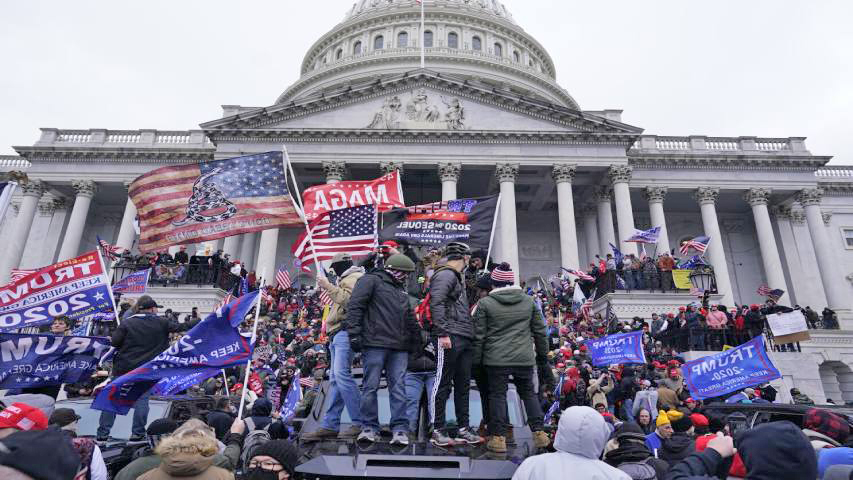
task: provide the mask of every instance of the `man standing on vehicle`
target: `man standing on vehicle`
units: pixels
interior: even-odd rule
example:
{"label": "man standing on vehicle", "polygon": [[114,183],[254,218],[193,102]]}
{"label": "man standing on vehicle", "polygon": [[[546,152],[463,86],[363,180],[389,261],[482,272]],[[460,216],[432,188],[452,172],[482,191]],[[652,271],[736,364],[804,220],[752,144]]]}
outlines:
{"label": "man standing on vehicle", "polygon": [[391,444],[407,445],[409,425],[406,413],[405,375],[409,350],[419,347],[419,327],[405,290],[407,277],[415,270],[415,263],[405,255],[397,254],[388,258],[382,270],[375,270],[363,276],[356,284],[348,304],[345,325],[353,352],[363,351],[363,380],[360,407],[362,429],[357,441],[377,442],[379,433],[379,427],[377,392],[382,371],[385,370],[388,384],[391,416],[390,425],[393,435]]}
{"label": "man standing on vehicle", "polygon": [[[469,394],[472,368],[474,328],[470,315],[463,274],[471,255],[470,246],[459,242],[451,242],[445,247],[446,265],[438,268],[430,279],[429,303],[433,326],[432,336],[437,338],[437,375],[430,400],[433,428],[431,442],[436,445],[443,446],[459,443],[477,444],[483,441],[481,437],[472,432],[469,425]],[[456,437],[451,439],[445,430],[446,422],[445,414],[446,404],[452,385],[454,392],[454,403],[457,422],[459,428]]]}
{"label": "man standing on vehicle", "polygon": [[[169,347],[170,334],[187,330],[196,325],[200,320],[180,324],[175,321],[157,315],[157,308],[164,308],[147,295],[142,295],[135,304],[137,313],[124,319],[112,335],[112,346],[116,348],[112,376],[116,378],[127,373],[154,358]],[[131,436],[130,440],[137,441],[144,439],[149,407],[148,403],[150,391],[144,394],[135,402]],[[115,420],[116,414],[102,410],[97,431],[97,441],[107,441]]]}
{"label": "man standing on vehicle", "polygon": [[[351,372],[353,354],[350,348],[349,333],[342,327],[347,313],[346,308],[356,283],[364,274],[364,269],[354,265],[350,254],[338,253],[333,257],[331,266],[338,278],[336,286],[322,276],[317,277],[318,286],[327,291],[333,303],[326,319],[326,331],[330,339],[329,348],[331,356],[331,366],[329,370],[330,389],[329,393],[331,400],[319,429],[301,436],[304,441],[311,441],[335,437],[354,438],[361,432],[360,393]],[[349,430],[339,433],[341,414],[345,405],[352,420]]]}

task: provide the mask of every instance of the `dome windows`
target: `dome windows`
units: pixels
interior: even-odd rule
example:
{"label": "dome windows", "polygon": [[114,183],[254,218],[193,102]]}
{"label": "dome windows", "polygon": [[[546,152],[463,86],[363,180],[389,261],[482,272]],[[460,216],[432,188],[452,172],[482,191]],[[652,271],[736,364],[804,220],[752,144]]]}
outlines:
{"label": "dome windows", "polygon": [[343,50],[344,49],[340,48],[336,51],[335,58],[336,60],[340,60],[342,58],[343,54]]}
{"label": "dome windows", "polygon": [[481,51],[482,49],[482,43],[480,37],[476,36],[475,36],[473,37],[472,38],[472,49],[476,51]]}
{"label": "dome windows", "polygon": [[502,45],[499,43],[495,43],[494,46],[494,54],[499,57],[501,57],[503,56]]}
{"label": "dome windows", "polygon": [[404,48],[408,46],[408,33],[405,31],[403,31],[398,34],[397,39],[397,47],[400,48]]}
{"label": "dome windows", "polygon": [[353,46],[353,53],[354,55],[358,55],[362,53],[362,42],[357,40]]}
{"label": "dome windows", "polygon": [[427,31],[424,31],[424,47],[429,48],[433,47],[433,32],[429,30],[425,30]]}
{"label": "dome windows", "polygon": [[448,45],[449,48],[456,49],[459,47],[459,38],[458,34],[454,32],[450,32],[447,37]]}
{"label": "dome windows", "polygon": [[520,63],[520,53],[516,50],[517,51],[513,51],[513,58],[514,62],[519,63]]}
{"label": "dome windows", "polygon": [[374,38],[373,47],[374,50],[380,50],[384,48],[384,37],[381,35],[379,35]]}

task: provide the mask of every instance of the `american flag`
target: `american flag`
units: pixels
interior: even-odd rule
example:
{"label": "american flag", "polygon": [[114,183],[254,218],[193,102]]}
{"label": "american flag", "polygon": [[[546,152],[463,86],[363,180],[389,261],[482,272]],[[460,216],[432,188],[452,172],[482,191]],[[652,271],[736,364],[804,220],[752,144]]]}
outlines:
{"label": "american flag", "polygon": [[37,272],[39,270],[16,269],[12,269],[10,273],[10,281],[15,282],[29,275]]}
{"label": "american flag", "polygon": [[292,281],[289,273],[286,269],[282,267],[277,271],[276,276],[276,280],[280,288],[285,289],[289,289],[292,285]]}
{"label": "american flag", "polygon": [[586,281],[593,281],[596,279],[595,278],[585,272],[579,270],[569,269],[565,269],[567,273],[576,276],[581,280]]}
{"label": "american flag", "polygon": [[[313,242],[313,248],[306,232],[303,232],[293,245],[292,252],[301,263],[302,268],[311,263],[331,260],[338,253],[347,253],[353,256],[367,255],[377,246],[377,212],[375,204],[360,206],[326,212],[321,214],[309,224]],[[316,255],[313,249],[317,249]]]}
{"label": "american flag", "polygon": [[704,289],[695,287],[691,287],[689,294],[693,296],[702,297],[704,296]]}
{"label": "american flag", "polygon": [[591,310],[593,302],[594,295],[590,295],[590,297],[585,301],[581,307],[581,312],[584,317],[588,319],[592,318]]}
{"label": "american flag", "polygon": [[766,285],[762,285],[758,287],[757,292],[758,295],[767,297],[772,290]]}
{"label": "american flag", "polygon": [[309,388],[314,388],[315,384],[314,378],[310,377],[306,377],[304,378],[299,378],[299,384],[304,387]]}
{"label": "american flag", "polygon": [[232,302],[234,299],[233,295],[229,292],[222,300],[214,309],[214,311],[218,311],[226,305]]}
{"label": "american flag", "polygon": [[297,226],[303,223],[297,212],[287,185],[282,152],[276,151],[196,164],[170,166],[154,170],[139,177],[130,185],[129,194],[137,208],[140,228],[139,248],[143,253],[163,250],[172,245],[195,243],[285,226]]}
{"label": "american flag", "polygon": [[122,247],[114,246],[108,243],[102,239],[97,235],[97,241],[98,245],[101,249],[105,257],[111,261],[116,261],[121,254],[125,253],[126,249]]}
{"label": "american flag", "polygon": [[331,305],[332,301],[328,293],[325,289],[321,289],[319,296],[320,304],[325,306],[326,305]]}
{"label": "american flag", "polygon": [[710,237],[706,236],[699,236],[687,241],[683,242],[680,248],[680,252],[682,255],[686,255],[691,247],[692,248],[701,253],[704,253],[710,241]]}

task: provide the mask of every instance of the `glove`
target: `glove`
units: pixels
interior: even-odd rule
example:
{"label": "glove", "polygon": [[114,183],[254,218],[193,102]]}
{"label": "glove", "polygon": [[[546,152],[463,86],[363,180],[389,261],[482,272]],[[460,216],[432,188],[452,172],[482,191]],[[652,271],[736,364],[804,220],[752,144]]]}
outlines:
{"label": "glove", "polygon": [[361,352],[362,350],[362,343],[360,338],[358,337],[352,337],[350,338],[350,342],[351,350],[354,352]]}

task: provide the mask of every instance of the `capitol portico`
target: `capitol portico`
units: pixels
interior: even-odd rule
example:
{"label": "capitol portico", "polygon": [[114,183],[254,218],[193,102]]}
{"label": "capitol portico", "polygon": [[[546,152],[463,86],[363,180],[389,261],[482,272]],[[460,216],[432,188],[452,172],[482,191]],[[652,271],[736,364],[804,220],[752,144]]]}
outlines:
{"label": "capitol portico", "polygon": [[[758,302],[757,286],[764,284],[787,291],[781,302],[837,310],[844,329],[853,329],[851,282],[853,278],[853,168],[827,166],[831,156],[810,153],[804,138],[777,138],[655,135],[623,122],[620,109],[583,109],[556,81],[554,64],[544,47],[517,25],[504,5],[493,0],[426,0],[426,20],[422,30],[416,0],[358,0],[343,21],[317,40],[304,57],[300,78],[266,106],[224,105],[221,119],[201,119],[199,130],[181,131],[43,128],[35,144],[15,147],[18,156],[0,157],[0,170],[23,182],[0,231],[0,284],[5,281],[11,268],[34,268],[93,249],[96,236],[123,247],[133,248],[135,207],[127,198],[126,185],[137,176],[158,167],[281,149],[286,144],[301,189],[324,182],[373,178],[394,168],[401,171],[406,204],[502,193],[493,257],[519,266],[521,279],[553,275],[558,267],[584,268],[595,255],[608,253],[611,242],[627,253],[637,253],[636,244],[623,242],[637,228],[663,227],[657,253],[677,248],[682,241],[703,234],[712,238],[706,256],[715,269],[721,304]],[[299,232],[293,229],[230,237],[219,243],[225,251],[262,271],[291,261],[290,245]],[[829,360],[847,376],[852,359],[840,352]],[[422,37],[425,48],[425,68],[420,68]]]}

